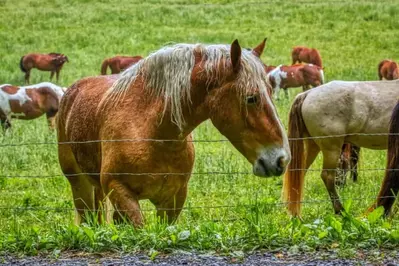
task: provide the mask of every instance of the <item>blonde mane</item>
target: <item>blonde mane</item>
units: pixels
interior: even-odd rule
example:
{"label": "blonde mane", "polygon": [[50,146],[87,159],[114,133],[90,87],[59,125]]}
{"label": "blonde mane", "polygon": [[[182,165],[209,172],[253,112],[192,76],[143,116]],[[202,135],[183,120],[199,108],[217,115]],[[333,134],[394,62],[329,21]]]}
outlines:
{"label": "blonde mane", "polygon": [[[151,54],[123,72],[120,77],[108,90],[104,96],[103,101],[116,103],[123,97],[138,77],[142,76],[144,80],[145,88],[151,96],[164,97],[164,102],[163,117],[169,105],[171,113],[171,121],[181,129],[184,124],[184,120],[182,112],[182,104],[191,102],[190,94],[191,86],[191,76],[195,63],[195,51],[202,55],[202,60],[204,63],[204,69],[208,81],[212,81],[216,80],[221,84],[224,80],[225,74],[225,70],[231,67],[230,54],[230,45],[179,44],[176,45],[165,47]],[[243,49],[241,57],[241,66],[236,85],[241,96],[246,96],[248,89],[259,88],[262,94],[267,95],[267,88],[266,73],[263,65],[259,58],[252,54],[252,52]]]}

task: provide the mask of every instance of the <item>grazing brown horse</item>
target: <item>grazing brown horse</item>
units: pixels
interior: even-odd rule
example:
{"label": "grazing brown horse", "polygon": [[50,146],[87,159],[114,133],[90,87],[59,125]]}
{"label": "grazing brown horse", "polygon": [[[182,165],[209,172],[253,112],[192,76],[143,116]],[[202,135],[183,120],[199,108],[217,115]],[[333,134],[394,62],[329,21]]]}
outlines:
{"label": "grazing brown horse", "polygon": [[385,210],[385,215],[388,215],[390,212],[394,202],[398,195],[399,189],[399,127],[399,101],[393,110],[390,122],[389,129],[388,144],[387,161],[385,175],[383,182],[378,195],[376,203],[368,210],[371,211],[376,207],[383,206]]}
{"label": "grazing brown horse", "polygon": [[360,151],[360,147],[358,147],[348,143],[345,143],[342,148],[342,149],[339,168],[342,169],[342,173],[341,180],[338,180],[338,183],[342,185],[346,183],[346,178],[347,172],[350,172],[350,176],[354,182],[357,182],[358,176],[358,170],[357,172],[359,157]]}
{"label": "grazing brown horse", "polygon": [[30,80],[30,72],[32,68],[36,68],[43,71],[51,71],[50,80],[51,81],[55,73],[56,75],[57,84],[59,79],[59,74],[65,62],[69,62],[68,57],[63,54],[57,53],[42,54],[38,54],[32,53],[33,54],[28,54],[21,57],[20,62],[20,68],[25,74],[25,83],[28,84]]}
{"label": "grazing brown horse", "polygon": [[399,68],[398,63],[392,60],[384,59],[386,60],[381,61],[378,66],[378,75],[380,80],[384,79],[388,80],[392,80],[399,79]]}
{"label": "grazing brown horse", "polygon": [[287,89],[302,86],[305,92],[310,86],[315,87],[319,86],[324,83],[324,76],[323,69],[315,65],[311,64],[297,64],[289,66],[281,65],[277,67],[272,70],[267,74],[267,78],[275,94],[275,98],[279,100],[279,90],[282,89],[285,91],[286,98],[288,98],[288,93]]}
{"label": "grazing brown horse", "polygon": [[294,101],[289,114],[289,122],[288,135],[291,139],[290,144],[292,159],[284,178],[284,198],[288,205],[289,212],[294,215],[300,215],[300,210],[304,184],[304,177],[307,170],[321,151],[323,155],[323,169],[321,173],[321,177],[326,187],[336,213],[340,213],[343,209],[335,184],[337,168],[342,151],[343,143],[349,143],[359,148],[363,147],[376,150],[387,149],[389,125],[390,118],[399,96],[399,80],[394,81],[333,81],[297,95]]}
{"label": "grazing brown horse", "polygon": [[142,59],[144,58],[140,56],[132,56],[134,57],[128,56],[114,56],[116,57],[109,58],[104,60],[101,67],[101,75],[106,75],[107,69],[108,66],[111,70],[112,75],[113,74],[117,74],[126,69],[130,66],[136,63]]}
{"label": "grazing brown horse", "polygon": [[295,48],[294,46],[291,54],[292,58],[292,64],[300,63],[303,62],[313,64],[318,66],[322,68],[322,60],[320,54],[318,50],[314,48],[309,48],[301,46],[296,46]]}
{"label": "grazing brown horse", "polygon": [[60,101],[66,89],[48,82],[44,82],[37,84],[23,87],[19,87],[8,84],[0,85],[0,119],[3,129],[11,128],[10,118],[14,118],[28,120],[34,119],[46,114],[46,115],[50,128],[54,128],[54,119],[57,113]]}
{"label": "grazing brown horse", "polygon": [[194,163],[194,148],[191,133],[203,121],[210,119],[216,127],[246,158],[253,166],[253,173],[258,176],[278,176],[282,174],[290,159],[288,140],[275,108],[267,92],[264,66],[259,57],[263,53],[264,41],[252,51],[242,50],[237,40],[230,45],[178,44],[160,49],[119,75],[91,77],[76,82],[66,93],[62,100],[57,121],[58,142],[81,142],[95,140],[120,140],[99,142],[58,144],[59,159],[62,170],[70,182],[77,214],[77,221],[81,221],[84,211],[97,210],[105,195],[115,209],[114,218],[127,217],[136,227],[143,224],[139,200],[148,199],[155,205],[161,218],[171,222],[177,218],[186,200],[188,183]]}

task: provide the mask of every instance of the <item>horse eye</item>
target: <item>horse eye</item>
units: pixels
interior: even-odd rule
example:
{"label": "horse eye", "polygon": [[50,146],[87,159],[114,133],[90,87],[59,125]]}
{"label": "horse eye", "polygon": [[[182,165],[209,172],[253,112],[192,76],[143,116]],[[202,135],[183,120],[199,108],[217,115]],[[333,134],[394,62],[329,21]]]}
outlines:
{"label": "horse eye", "polygon": [[250,95],[252,96],[247,96],[246,100],[247,102],[247,104],[256,104],[258,100],[258,97],[254,95]]}

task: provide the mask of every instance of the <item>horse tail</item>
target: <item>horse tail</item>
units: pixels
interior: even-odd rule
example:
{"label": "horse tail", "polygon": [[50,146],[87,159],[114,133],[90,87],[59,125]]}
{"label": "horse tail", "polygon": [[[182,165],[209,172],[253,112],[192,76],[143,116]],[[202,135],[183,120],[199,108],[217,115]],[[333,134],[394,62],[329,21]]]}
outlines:
{"label": "horse tail", "polygon": [[101,69],[101,75],[106,75],[107,68],[109,64],[108,61],[108,59],[105,59],[102,64]]}
{"label": "horse tail", "polygon": [[28,71],[24,68],[23,64],[23,60],[25,56],[22,56],[20,60],[19,66],[20,66],[21,71],[26,73]]}
{"label": "horse tail", "polygon": [[321,83],[322,84],[326,83],[325,82],[324,74],[324,70],[321,68],[320,67],[319,71]]}
{"label": "horse tail", "polygon": [[308,93],[300,93],[295,99],[290,111],[289,116],[288,136],[291,138],[289,144],[291,152],[292,158],[284,177],[283,188],[283,200],[288,203],[288,212],[294,216],[299,216],[300,214],[301,201],[303,192],[305,171],[303,171],[305,164],[305,143],[303,137],[309,134],[304,123],[302,115],[302,105]]}
{"label": "horse tail", "polygon": [[382,80],[383,76],[381,72],[382,67],[385,63],[387,60],[382,60],[378,65],[378,75],[380,80]]}
{"label": "horse tail", "polygon": [[392,114],[390,123],[388,141],[387,163],[384,180],[383,180],[381,188],[378,195],[376,204],[370,209],[372,209],[376,206],[383,206],[385,210],[385,214],[388,215],[394,202],[399,190],[399,171],[393,170],[391,169],[397,169],[399,165],[399,136],[397,135],[399,132],[399,101],[395,107]]}

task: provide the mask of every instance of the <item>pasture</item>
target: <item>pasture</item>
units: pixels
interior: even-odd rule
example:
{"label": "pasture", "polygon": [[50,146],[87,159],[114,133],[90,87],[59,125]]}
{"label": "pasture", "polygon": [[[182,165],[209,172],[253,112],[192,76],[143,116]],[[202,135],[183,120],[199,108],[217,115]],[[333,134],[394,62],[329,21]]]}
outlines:
{"label": "pasture", "polygon": [[[348,211],[343,217],[335,216],[325,187],[320,177],[321,159],[317,159],[306,177],[303,220],[290,219],[281,201],[282,178],[264,179],[252,175],[251,165],[226,141],[205,142],[226,139],[207,121],[195,130],[196,159],[185,208],[175,225],[169,226],[157,223],[152,205],[142,201],[146,222],[144,229],[136,230],[129,224],[105,225],[94,222],[77,227],[73,225],[73,205],[69,184],[62,174],[58,163],[55,131],[50,133],[44,117],[33,121],[13,121],[13,129],[0,136],[0,252],[22,252],[35,255],[38,251],[49,251],[56,255],[65,250],[102,251],[128,251],[145,250],[156,256],[157,252],[178,249],[213,250],[223,253],[261,248],[283,248],[295,252],[326,248],[337,249],[342,256],[354,255],[357,248],[391,247],[399,244],[399,218],[394,209],[394,218],[382,219],[377,211],[367,217],[363,216],[364,211],[371,205],[380,187],[386,163],[386,151],[361,150],[358,183],[350,181],[339,192]],[[291,3],[287,1],[253,2],[215,0],[211,1],[142,1],[44,0],[18,1],[0,0],[0,16],[9,19],[0,21],[0,84],[9,83],[22,86],[24,79],[18,65],[21,56],[30,52],[60,52],[68,56],[70,62],[65,64],[61,72],[59,86],[70,86],[78,79],[99,74],[102,60],[117,54],[147,56],[150,52],[170,43],[231,43],[236,37],[243,47],[254,47],[266,36],[268,40],[262,59],[267,65],[291,64],[290,51],[295,44],[318,48],[322,56],[326,81],[337,80],[378,80],[377,65],[384,57],[398,60],[399,34],[399,1],[299,1]],[[290,97],[275,103],[283,123],[287,126],[288,112],[293,98],[301,89],[289,89]],[[31,84],[49,80],[50,73],[32,70]]]}

